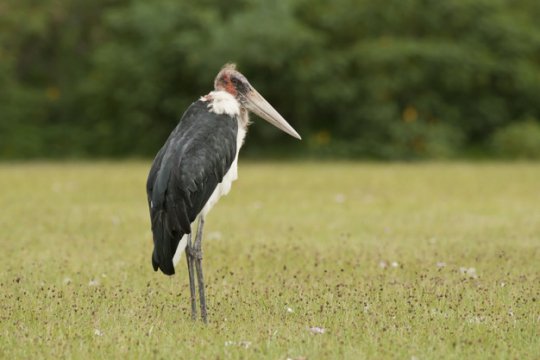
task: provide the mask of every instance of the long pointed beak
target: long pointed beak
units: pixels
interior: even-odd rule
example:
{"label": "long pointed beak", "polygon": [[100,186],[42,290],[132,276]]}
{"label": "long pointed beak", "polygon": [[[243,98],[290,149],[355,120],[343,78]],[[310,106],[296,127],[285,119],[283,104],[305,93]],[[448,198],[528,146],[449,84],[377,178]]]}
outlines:
{"label": "long pointed beak", "polygon": [[301,140],[301,137],[294,129],[253,87],[252,86],[244,97],[245,101],[246,100],[245,104],[246,108],[270,123],[281,130],[294,137]]}

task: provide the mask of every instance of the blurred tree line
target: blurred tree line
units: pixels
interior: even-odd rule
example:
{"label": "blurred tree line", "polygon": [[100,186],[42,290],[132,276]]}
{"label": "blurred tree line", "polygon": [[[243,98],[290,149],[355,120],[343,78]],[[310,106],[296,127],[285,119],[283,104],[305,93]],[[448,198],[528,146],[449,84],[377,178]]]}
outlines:
{"label": "blurred tree line", "polygon": [[229,1],[133,0],[5,0],[0,3],[0,158],[154,156],[189,104],[212,89],[213,79],[224,62],[235,62],[252,83],[304,137],[304,142],[295,142],[268,125],[257,120],[250,130],[246,150],[251,155],[369,158],[398,159],[476,156],[540,157],[540,0],[330,0],[233,0]]}

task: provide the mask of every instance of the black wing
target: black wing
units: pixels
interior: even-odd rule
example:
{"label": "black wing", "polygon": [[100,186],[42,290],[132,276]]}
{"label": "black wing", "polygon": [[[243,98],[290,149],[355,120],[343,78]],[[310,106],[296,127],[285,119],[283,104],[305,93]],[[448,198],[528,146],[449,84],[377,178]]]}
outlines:
{"label": "black wing", "polygon": [[154,248],[152,259],[154,270],[159,269],[168,276],[174,274],[173,257],[182,235],[191,233],[191,224],[201,211],[215,189],[229,169],[236,155],[238,123],[236,118],[225,114],[219,115],[209,111],[207,102],[199,100],[191,105],[184,114],[182,118],[154,159],[147,181],[147,193],[153,232]]}

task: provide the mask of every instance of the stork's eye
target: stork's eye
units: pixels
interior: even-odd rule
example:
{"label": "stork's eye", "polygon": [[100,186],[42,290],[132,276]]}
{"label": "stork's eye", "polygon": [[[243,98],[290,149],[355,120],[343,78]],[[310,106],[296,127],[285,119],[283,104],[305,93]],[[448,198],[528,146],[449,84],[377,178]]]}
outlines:
{"label": "stork's eye", "polygon": [[241,93],[244,94],[248,91],[248,86],[247,82],[244,78],[237,76],[232,76],[231,78],[231,82],[236,90]]}

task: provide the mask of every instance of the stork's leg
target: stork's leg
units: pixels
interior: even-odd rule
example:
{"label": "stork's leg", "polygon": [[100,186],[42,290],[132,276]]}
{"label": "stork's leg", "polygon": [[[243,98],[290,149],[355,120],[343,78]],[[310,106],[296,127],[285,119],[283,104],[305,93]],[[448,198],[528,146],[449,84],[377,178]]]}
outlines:
{"label": "stork's leg", "polygon": [[193,235],[189,234],[188,233],[187,244],[185,251],[189,276],[190,295],[191,301],[191,314],[192,320],[196,320],[197,316],[196,295],[194,273],[194,253],[191,240]]}
{"label": "stork's leg", "polygon": [[197,273],[199,292],[199,297],[201,312],[201,317],[204,323],[207,323],[207,312],[205,294],[205,289],[203,272],[202,267],[202,240],[204,221],[204,217],[201,215],[199,218],[198,228],[196,238],[194,245],[195,260],[195,264]]}

